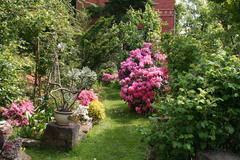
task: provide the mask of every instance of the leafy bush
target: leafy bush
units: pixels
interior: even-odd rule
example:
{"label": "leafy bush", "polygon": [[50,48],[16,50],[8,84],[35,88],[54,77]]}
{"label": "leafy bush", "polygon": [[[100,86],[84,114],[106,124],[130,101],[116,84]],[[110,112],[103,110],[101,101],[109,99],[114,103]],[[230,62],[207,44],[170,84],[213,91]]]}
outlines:
{"label": "leafy bush", "polygon": [[151,0],[110,0],[104,4],[106,4],[106,5],[103,10],[104,14],[108,16],[113,16],[119,21],[123,19],[129,9],[132,8],[135,10],[144,10],[146,4],[155,5],[155,3]]}
{"label": "leafy bush", "polygon": [[93,71],[87,67],[83,67],[81,70],[74,68],[68,72],[67,77],[71,78],[70,79],[70,84],[69,82],[70,88],[74,88],[79,90],[84,89],[90,89],[97,80],[97,74]]}
{"label": "leafy bush", "polygon": [[169,68],[172,72],[175,71],[179,72],[186,71],[188,70],[191,64],[195,63],[199,60],[198,57],[200,55],[200,51],[201,47],[199,41],[191,37],[181,36],[176,36],[172,37],[172,36],[165,33],[162,39],[161,46],[162,52],[166,54],[168,56]]}
{"label": "leafy bush", "polygon": [[38,106],[35,110],[33,115],[29,117],[29,123],[27,126],[23,126],[20,128],[15,128],[17,131],[17,135],[24,138],[41,139],[44,132],[48,123],[54,120],[54,107],[50,107],[52,102],[48,102],[47,106]]}
{"label": "leafy bush", "polygon": [[153,118],[154,120],[153,127],[148,138],[150,144],[155,148],[161,159],[180,159],[185,160],[195,156],[197,151],[201,150],[216,149],[230,149],[233,151],[239,150],[239,145],[240,140],[239,135],[239,126],[240,106],[239,102],[240,84],[239,85],[240,77],[240,59],[235,56],[229,56],[224,53],[218,53],[216,54],[199,56],[199,64],[195,64],[191,65],[188,72],[179,73],[176,77],[172,77],[173,81],[171,85],[173,89],[173,94],[168,96],[165,100],[155,105],[155,108],[159,110],[158,116],[164,115],[171,118],[166,122],[161,122],[158,117]]}
{"label": "leafy bush", "polygon": [[147,4],[144,11],[136,11],[132,9],[128,11],[126,16],[126,20],[116,24],[114,18],[106,18],[102,17],[83,35],[79,37],[80,56],[83,61],[83,66],[88,66],[92,69],[96,70],[100,65],[109,61],[112,61],[116,64],[118,64],[127,58],[129,51],[140,48],[144,41],[151,42],[155,42],[156,40],[160,40],[161,28],[161,21],[159,17],[159,13],[157,12],[148,5]]}
{"label": "leafy bush", "polygon": [[21,81],[20,74],[22,73],[22,69],[23,65],[20,63],[21,61],[19,57],[17,56],[12,56],[16,53],[16,49],[17,45],[12,44],[8,46],[0,45],[0,53],[1,51],[0,58],[0,104],[1,106],[5,106],[12,103],[13,101],[17,99],[17,97],[20,97],[22,93],[19,86]]}
{"label": "leafy bush", "polygon": [[98,122],[101,120],[103,120],[105,117],[105,109],[103,104],[97,99],[96,99],[92,101],[89,106],[88,112],[89,116],[93,118],[93,121]]}
{"label": "leafy bush", "polygon": [[157,91],[163,89],[168,80],[167,71],[167,67],[163,66],[166,64],[166,56],[159,54],[154,54],[150,49],[152,43],[144,43],[144,48],[131,51],[129,58],[125,61],[121,63],[121,68],[119,72],[119,77],[121,85],[121,92],[120,96],[125,100],[132,109],[136,110],[137,113],[145,113],[149,111],[153,111],[151,104],[154,102]]}
{"label": "leafy bush", "polygon": [[[47,84],[48,78],[56,79],[56,63],[60,64],[61,68],[65,68],[66,64],[76,64],[71,62],[79,61],[75,55],[78,51],[75,44],[75,36],[76,32],[81,33],[81,29],[75,30],[81,25],[75,25],[76,19],[74,18],[72,9],[68,7],[68,2],[55,0],[49,1],[36,1],[20,0],[22,1],[14,0],[10,1],[1,1],[0,14],[0,21],[2,22],[0,25],[0,43],[7,46],[12,43],[18,44],[13,55],[15,56],[19,56],[23,59],[27,57],[31,61],[33,65],[27,70],[25,74],[32,74],[34,77],[34,84],[32,88],[29,87],[30,91],[30,96],[35,104],[45,103],[43,97],[48,97],[49,87]],[[25,65],[25,62],[21,63]]]}
{"label": "leafy bush", "polygon": [[100,79],[102,79],[103,72],[104,73],[112,74],[117,73],[117,67],[116,63],[112,62],[113,61],[108,61],[108,62],[101,64],[98,70],[98,74]]}

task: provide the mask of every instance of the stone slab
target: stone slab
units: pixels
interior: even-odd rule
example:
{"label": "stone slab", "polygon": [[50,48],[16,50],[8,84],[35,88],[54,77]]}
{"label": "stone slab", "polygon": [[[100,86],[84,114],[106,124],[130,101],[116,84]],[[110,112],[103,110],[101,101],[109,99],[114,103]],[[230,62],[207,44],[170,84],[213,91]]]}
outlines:
{"label": "stone slab", "polygon": [[43,142],[48,145],[53,147],[62,148],[66,150],[70,150],[78,143],[79,139],[79,133],[80,125],[76,123],[73,123],[67,126],[64,126],[58,125],[54,122],[52,122],[47,125],[47,126],[43,136]]}
{"label": "stone slab", "polygon": [[229,152],[213,151],[207,151],[205,152],[199,152],[197,155],[197,159],[195,160],[240,160],[240,157],[237,155],[233,153]]}
{"label": "stone slab", "polygon": [[32,158],[23,151],[20,150],[18,154],[18,157],[13,160],[32,160]]}
{"label": "stone slab", "polygon": [[41,143],[41,141],[27,138],[22,138],[22,146],[28,148],[36,147],[40,147]]}

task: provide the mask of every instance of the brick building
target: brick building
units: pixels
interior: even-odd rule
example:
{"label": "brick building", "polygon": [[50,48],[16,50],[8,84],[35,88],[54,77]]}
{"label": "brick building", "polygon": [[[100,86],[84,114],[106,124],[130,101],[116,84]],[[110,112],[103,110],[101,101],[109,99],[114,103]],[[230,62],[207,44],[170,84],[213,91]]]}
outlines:
{"label": "brick building", "polygon": [[[162,21],[167,22],[167,25],[163,26],[163,32],[172,31],[174,32],[175,18],[174,4],[174,0],[155,0],[153,1],[157,3],[157,5],[153,7],[158,11],[159,11]],[[109,1],[107,0],[86,0],[92,3],[94,3],[100,6],[104,6],[104,2]],[[77,8],[81,8],[81,6],[77,6]],[[81,4],[76,4],[79,5]]]}

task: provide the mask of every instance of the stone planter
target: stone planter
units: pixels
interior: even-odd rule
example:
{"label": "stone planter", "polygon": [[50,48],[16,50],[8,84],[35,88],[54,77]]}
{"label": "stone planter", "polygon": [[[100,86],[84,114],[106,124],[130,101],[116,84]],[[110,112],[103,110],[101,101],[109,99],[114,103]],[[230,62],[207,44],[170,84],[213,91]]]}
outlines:
{"label": "stone planter", "polygon": [[73,113],[74,112],[67,112],[57,111],[56,109],[55,113],[54,117],[55,117],[56,122],[58,125],[65,126],[69,125],[71,121],[71,117]]}
{"label": "stone planter", "polygon": [[67,151],[73,149],[75,145],[79,142],[81,137],[80,136],[79,134],[80,124],[74,123],[70,123],[72,124],[63,126],[61,125],[57,125],[56,123],[52,122],[48,124],[45,131],[43,135],[43,143],[48,146],[56,148],[61,148]]}

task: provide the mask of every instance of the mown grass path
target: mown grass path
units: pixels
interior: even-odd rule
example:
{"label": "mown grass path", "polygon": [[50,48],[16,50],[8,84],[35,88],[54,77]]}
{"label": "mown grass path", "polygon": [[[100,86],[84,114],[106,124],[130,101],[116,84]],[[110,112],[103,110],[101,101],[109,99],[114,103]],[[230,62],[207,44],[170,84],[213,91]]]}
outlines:
{"label": "mown grass path", "polygon": [[33,160],[142,160],[146,159],[146,149],[147,145],[141,141],[142,137],[139,129],[149,124],[147,118],[138,115],[134,113],[129,112],[128,106],[120,99],[119,94],[119,90],[110,88],[104,88],[106,95],[104,102],[106,109],[106,118],[93,128],[88,134],[85,139],[80,142],[80,143],[74,150],[67,153],[59,150],[42,148],[27,149],[27,153],[32,156]]}

